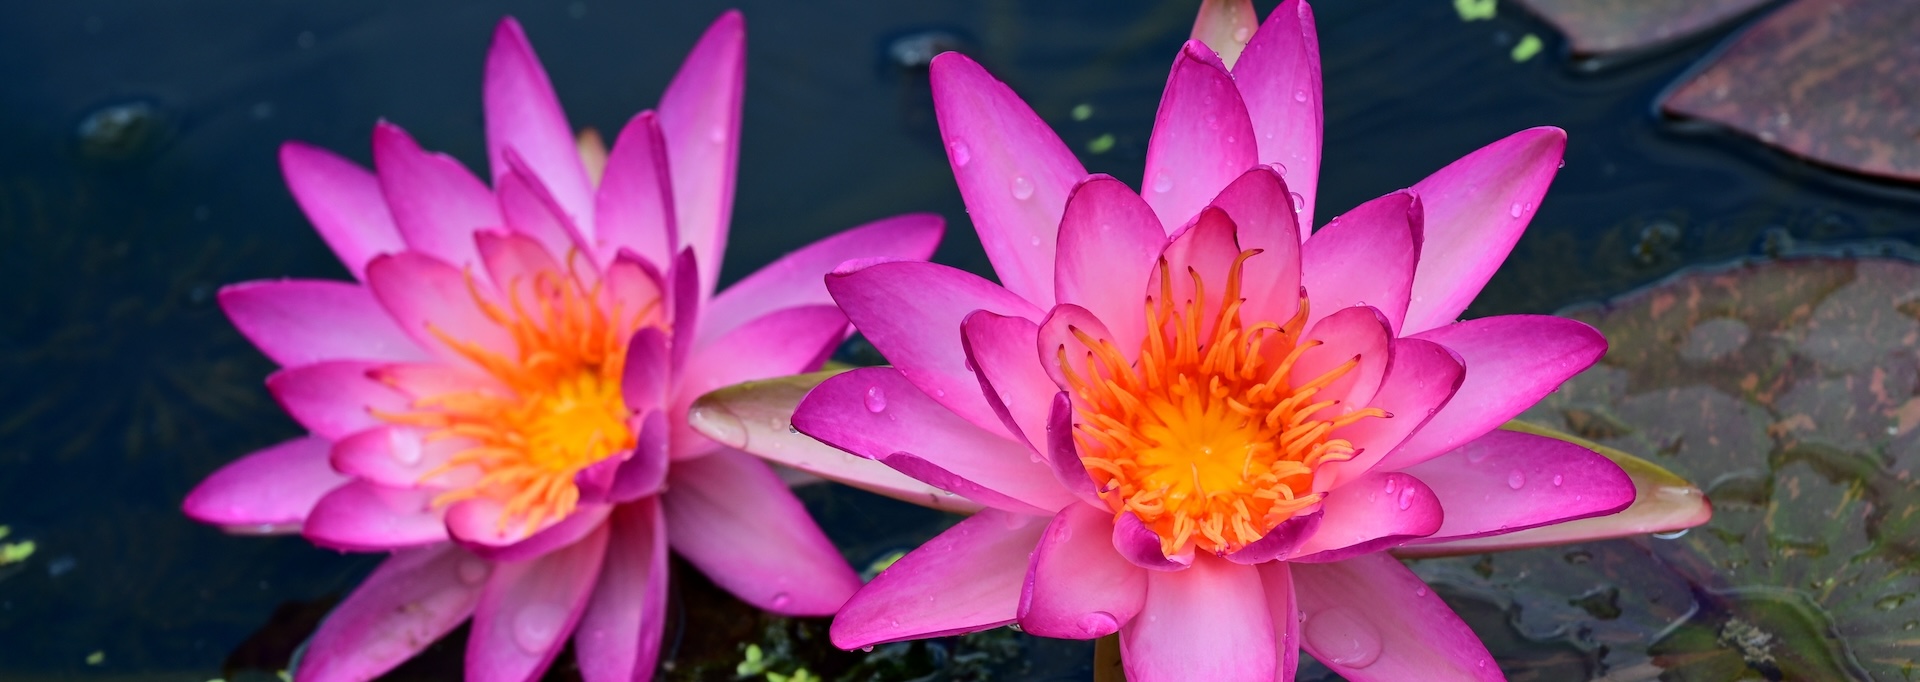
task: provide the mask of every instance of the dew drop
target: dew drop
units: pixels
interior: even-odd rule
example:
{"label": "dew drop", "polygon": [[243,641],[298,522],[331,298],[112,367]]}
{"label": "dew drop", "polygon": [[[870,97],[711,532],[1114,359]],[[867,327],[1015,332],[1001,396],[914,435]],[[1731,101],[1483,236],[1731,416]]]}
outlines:
{"label": "dew drop", "polygon": [[1294,100],[1299,103],[1304,103],[1308,101],[1308,93],[1303,89],[1297,89],[1294,94]]}
{"label": "dew drop", "polygon": [[1416,589],[1415,597],[1425,598],[1429,593],[1429,589],[1423,585]]}
{"label": "dew drop", "polygon": [[1040,236],[1034,236],[1030,238],[1030,245],[1034,247],[1038,247],[1042,245],[1042,240]]}
{"label": "dew drop", "polygon": [[865,653],[870,653],[874,650],[874,646],[869,645],[867,646],[861,647],[861,651]]}
{"label": "dew drop", "polygon": [[1293,207],[1293,211],[1297,214],[1303,211],[1304,207],[1304,197],[1297,192],[1289,192]]}
{"label": "dew drop", "polygon": [[949,147],[950,155],[953,162],[956,167],[965,167],[971,160],[971,155],[970,148],[963,142],[957,140],[950,142]]}
{"label": "dew drop", "polygon": [[864,398],[864,404],[870,412],[879,413],[886,409],[886,398],[883,390],[877,386],[873,386],[867,391]]}
{"label": "dew drop", "polygon": [[1564,480],[1562,475],[1555,475],[1552,479],[1552,486],[1558,487],[1562,485]]}
{"label": "dew drop", "polygon": [[1384,488],[1384,492],[1387,494],[1392,494],[1396,492],[1398,485],[1397,478],[1391,477],[1387,477]]}
{"label": "dew drop", "polygon": [[1173,186],[1172,178],[1166,172],[1162,172],[1155,175],[1152,187],[1155,192],[1164,193],[1170,191]]}
{"label": "dew drop", "polygon": [[1518,218],[1522,216],[1524,210],[1522,204],[1516,202],[1511,204],[1509,212],[1510,216],[1514,218]]}
{"label": "dew drop", "polygon": [[1524,473],[1517,469],[1513,469],[1509,474],[1507,479],[1507,483],[1510,488],[1517,490],[1525,486],[1526,481]]}
{"label": "dew drop", "polygon": [[516,615],[513,621],[511,634],[516,644],[528,653],[539,654],[545,652],[559,635],[566,616],[566,611],[556,604],[548,603],[535,603],[525,607]]}
{"label": "dew drop", "polygon": [[787,592],[779,592],[774,595],[770,602],[771,606],[775,609],[784,609],[792,603],[792,598]]}
{"label": "dew drop", "polygon": [[1478,463],[1484,460],[1489,456],[1491,452],[1490,448],[1474,446],[1468,446],[1466,456],[1470,463]]}
{"label": "dew drop", "polygon": [[788,433],[793,435],[797,435],[801,432],[790,422],[786,425],[786,429]]}
{"label": "dew drop", "polygon": [[1078,624],[1085,634],[1095,637],[1102,636],[1115,632],[1119,629],[1118,621],[1113,615],[1102,611],[1094,611],[1081,617]]}
{"label": "dew drop", "polygon": [[1399,509],[1404,510],[1409,509],[1416,494],[1416,489],[1410,486],[1402,489],[1397,502]]}
{"label": "dew drop", "polygon": [[420,463],[423,456],[422,447],[419,439],[399,429],[391,429],[389,433],[389,450],[394,459],[403,467],[412,468]]}
{"label": "dew drop", "polygon": [[1287,167],[1283,163],[1275,162],[1268,165],[1283,177],[1287,175],[1288,171]]}
{"label": "dew drop", "polygon": [[1233,32],[1232,37],[1235,42],[1246,44],[1250,39],[1252,34],[1252,28],[1245,26],[1237,27]]}
{"label": "dew drop", "polygon": [[1681,530],[1663,533],[1651,533],[1652,537],[1663,540],[1676,540],[1686,535],[1689,529],[1679,529]]}
{"label": "dew drop", "polygon": [[1034,193],[1034,187],[1031,181],[1023,175],[1016,175],[1011,182],[1011,192],[1013,197],[1017,200],[1026,200],[1032,197]]}
{"label": "dew drop", "polygon": [[716,124],[710,128],[709,135],[710,141],[715,144],[722,144],[727,138],[727,130],[721,125]]}
{"label": "dew drop", "polygon": [[1336,607],[1307,617],[1304,634],[1313,647],[1316,655],[1324,655],[1327,663],[1353,669],[1364,668],[1374,663],[1382,654],[1382,639],[1377,629],[1349,607]]}

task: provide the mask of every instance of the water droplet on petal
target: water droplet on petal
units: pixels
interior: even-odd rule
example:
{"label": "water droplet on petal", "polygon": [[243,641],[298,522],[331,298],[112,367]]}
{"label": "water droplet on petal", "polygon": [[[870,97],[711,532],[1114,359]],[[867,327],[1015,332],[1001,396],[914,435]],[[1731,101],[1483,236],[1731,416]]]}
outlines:
{"label": "water droplet on petal", "polygon": [[1522,216],[1524,210],[1522,204],[1516,202],[1511,204],[1509,213],[1511,217],[1518,218]]}
{"label": "water droplet on petal", "polygon": [[1155,192],[1164,193],[1170,191],[1173,186],[1173,179],[1164,171],[1157,174],[1154,178],[1152,188]]}
{"label": "water droplet on petal", "polygon": [[1336,607],[1310,616],[1306,619],[1304,635],[1313,647],[1316,655],[1324,655],[1327,663],[1348,668],[1364,668],[1374,663],[1382,654],[1382,640],[1377,628],[1349,607]]}
{"label": "water droplet on petal", "polygon": [[956,167],[965,167],[971,160],[970,149],[963,141],[955,140],[949,143],[950,156],[953,162]]}
{"label": "water droplet on petal", "polygon": [[460,580],[469,585],[476,585],[484,581],[489,572],[488,566],[483,560],[476,558],[469,558],[459,565],[457,571]]}
{"label": "water droplet on petal", "polygon": [[801,432],[790,422],[786,425],[786,429],[789,434],[797,435]]}
{"label": "water droplet on petal", "polygon": [[1421,587],[1417,588],[1415,593],[1416,597],[1420,597],[1424,598],[1429,594],[1429,590],[1426,586],[1422,585]]}
{"label": "water droplet on petal", "polygon": [[536,603],[525,606],[513,619],[511,635],[516,644],[528,653],[537,654],[543,653],[558,637],[567,615],[565,609],[556,604],[548,603]]}
{"label": "water droplet on petal", "polygon": [[423,455],[421,443],[418,439],[400,429],[391,429],[389,433],[389,450],[394,459],[404,467],[411,468],[419,464]]}
{"label": "water droplet on petal", "polygon": [[1398,501],[1398,508],[1404,511],[1410,508],[1412,501],[1416,494],[1416,489],[1410,486],[1403,489],[1400,494]]}
{"label": "water droplet on petal", "polygon": [[1526,480],[1524,473],[1518,469],[1514,469],[1508,474],[1507,483],[1510,488],[1517,490],[1525,486]]}
{"label": "water droplet on petal", "polygon": [[1246,44],[1250,39],[1252,35],[1252,28],[1245,26],[1235,28],[1231,38],[1236,42]]}
{"label": "water droplet on petal", "polygon": [[1030,246],[1038,247],[1042,245],[1042,238],[1036,235],[1030,238]]}
{"label": "water droplet on petal", "polygon": [[1077,625],[1089,636],[1103,636],[1117,631],[1119,627],[1117,619],[1111,614],[1101,611],[1095,611],[1082,616]]}
{"label": "water droplet on petal", "polygon": [[709,135],[710,141],[715,144],[722,144],[727,138],[727,131],[723,125],[717,124],[710,128]]}
{"label": "water droplet on petal", "polygon": [[1552,479],[1552,485],[1559,488],[1563,483],[1563,475],[1555,475]]}
{"label": "water droplet on petal", "polygon": [[1391,477],[1387,477],[1384,488],[1384,492],[1388,494],[1392,494],[1396,492],[1398,485],[1397,478]]}
{"label": "water droplet on petal", "polygon": [[1491,453],[1491,449],[1486,447],[1471,445],[1465,446],[1467,459],[1471,463],[1478,463],[1486,459]]}
{"label": "water droplet on petal", "polygon": [[1297,192],[1290,192],[1290,196],[1292,204],[1293,211],[1297,214],[1303,211],[1304,207],[1304,197]]}
{"label": "water droplet on petal", "polygon": [[1300,103],[1304,103],[1308,101],[1308,93],[1303,89],[1297,89],[1294,94],[1294,100]]}
{"label": "water droplet on petal", "polygon": [[1032,197],[1034,193],[1034,187],[1031,181],[1023,175],[1016,175],[1011,182],[1011,192],[1013,197],[1017,200],[1026,200]]}
{"label": "water droplet on petal", "polygon": [[870,412],[879,413],[886,409],[886,398],[883,390],[877,386],[873,386],[867,391],[864,398],[864,404]]}
{"label": "water droplet on petal", "polygon": [[867,646],[861,647],[861,651],[865,653],[870,653],[875,649],[871,644]]}
{"label": "water droplet on petal", "polygon": [[784,609],[792,603],[792,598],[787,592],[779,592],[774,595],[770,602],[771,606],[775,609]]}
{"label": "water droplet on petal", "polygon": [[1275,162],[1268,165],[1283,177],[1287,175],[1288,171],[1287,167],[1283,163]]}

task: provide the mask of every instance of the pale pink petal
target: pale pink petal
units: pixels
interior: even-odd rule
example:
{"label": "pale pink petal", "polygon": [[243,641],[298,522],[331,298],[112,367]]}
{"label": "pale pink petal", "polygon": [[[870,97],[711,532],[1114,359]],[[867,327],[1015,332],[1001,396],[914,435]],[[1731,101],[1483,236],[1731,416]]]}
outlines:
{"label": "pale pink petal", "polygon": [[1304,239],[1313,225],[1317,178],[1321,160],[1323,115],[1319,49],[1311,7],[1302,0],[1284,0],[1258,29],[1234,66],[1233,75],[1252,121],[1257,139],[1259,164],[1277,164],[1297,200],[1299,236]]}
{"label": "pale pink petal", "polygon": [[[1073,385],[1067,372],[1085,382],[1094,376],[1107,377],[1112,368],[1100,369],[1103,365],[1095,361],[1093,351],[1088,344],[1113,344],[1113,335],[1103,323],[1088,310],[1072,304],[1060,304],[1053,308],[1039,326],[1036,351],[1039,361],[1058,389],[1071,391]],[[1124,357],[1133,349],[1114,347]]]}
{"label": "pale pink petal", "polygon": [[1146,596],[1147,572],[1118,556],[1109,540],[1112,514],[1085,504],[1070,504],[1055,515],[1034,550],[1021,595],[1019,621],[1024,631],[1038,636],[1077,639],[1091,639],[1111,634],[1139,613]]}
{"label": "pale pink petal", "polygon": [[434,492],[426,490],[391,488],[363,480],[356,480],[335,489],[320,499],[308,516],[302,530],[303,535],[316,545],[346,551],[377,551],[413,547],[446,541],[449,537],[441,515],[432,504]]}
{"label": "pale pink petal", "polygon": [[415,655],[461,623],[472,613],[492,566],[453,545],[446,544],[398,552],[379,565],[333,610],[306,644],[293,675],[303,682],[352,682],[374,679]]}
{"label": "pale pink petal", "polygon": [[1000,281],[1013,293],[1039,307],[1053,305],[1056,235],[1070,189],[1088,173],[1051,128],[1009,88],[968,57],[956,52],[939,55],[932,61],[930,77],[936,116],[961,195],[986,253]]}
{"label": "pale pink petal", "polygon": [[447,525],[453,538],[475,554],[491,561],[517,562],[531,560],[580,541],[604,525],[613,505],[582,503],[566,516],[547,524],[536,532],[529,534],[514,531],[515,525],[510,523],[505,533],[493,533],[499,519],[498,515],[485,516],[480,521],[488,525],[484,530],[472,528],[478,524],[471,518],[462,518],[462,510],[473,508],[468,501],[454,505],[447,513]]}
{"label": "pale pink petal", "polygon": [[1502,534],[1538,526],[1615,513],[1628,507],[1635,499],[1635,485],[1624,470],[1609,459],[1580,445],[1544,436],[1497,429],[1444,455],[1405,470],[1431,487],[1448,513],[1440,529],[1420,543]]}
{"label": "pale pink petal", "polygon": [[284,369],[269,375],[266,382],[268,390],[293,418],[316,435],[337,440],[362,430],[386,424],[374,412],[398,413],[408,411],[412,402],[395,389],[371,378],[369,374],[379,364],[361,361],[336,360]]}
{"label": "pale pink petal", "polygon": [[547,252],[562,256],[575,249],[585,252],[588,242],[575,222],[565,217],[546,187],[524,167],[517,153],[510,149],[506,153],[506,168],[495,180],[495,192],[504,224],[514,233],[531,238],[539,243]]}
{"label": "pale pink petal", "polygon": [[[378,257],[368,265],[368,285],[382,306],[416,342],[445,358],[468,362],[447,341],[473,345],[480,349],[510,357],[516,347],[510,332],[487,316],[476,299],[476,293],[488,289],[485,284],[474,280],[445,262],[419,252],[405,252],[400,254]],[[469,245],[474,240],[468,235]]]}
{"label": "pale pink petal", "polygon": [[521,297],[523,303],[531,304],[536,300],[533,295],[541,290],[534,280],[543,273],[551,277],[566,277],[566,272],[547,246],[532,236],[500,230],[481,230],[475,236],[478,251],[489,277],[501,291]]}
{"label": "pale pink petal", "polygon": [[1275,635],[1275,648],[1278,658],[1275,682],[1293,682],[1297,672],[1299,653],[1300,625],[1299,610],[1289,563],[1281,561],[1263,563],[1256,567],[1260,574]]}
{"label": "pale pink petal", "polygon": [[397,326],[366,288],[350,283],[313,280],[252,281],[225,287],[218,294],[219,304],[238,330],[271,359],[285,367],[328,360],[345,359],[408,361],[430,357]]}
{"label": "pale pink petal", "polygon": [[373,256],[403,250],[404,244],[381,192],[380,182],[374,174],[331,152],[300,142],[287,142],[281,146],[279,156],[282,172],[292,194],[319,234],[356,278],[364,279],[364,266]]}
{"label": "pale pink petal", "polygon": [[1195,553],[1191,545],[1171,557],[1165,555],[1160,537],[1151,530],[1132,512],[1122,512],[1114,521],[1110,539],[1114,549],[1121,557],[1139,567],[1159,571],[1179,571],[1190,567],[1194,560]]}
{"label": "pale pink petal", "polygon": [[1358,360],[1357,364],[1315,394],[1314,402],[1341,401],[1319,414],[1323,419],[1363,409],[1376,393],[1391,362],[1392,335],[1386,319],[1375,309],[1368,307],[1350,307],[1331,314],[1309,328],[1303,336],[1302,344],[1318,344],[1303,352],[1289,374],[1290,386],[1295,389],[1329,373],[1348,362]]}
{"label": "pale pink petal", "polygon": [[1219,54],[1225,65],[1231,68],[1246,45],[1259,21],[1251,0],[1204,0],[1191,32],[1191,39],[1200,41]]}
{"label": "pale pink petal", "polygon": [[1330,490],[1371,471],[1422,426],[1452,398],[1465,376],[1465,366],[1459,356],[1444,346],[1419,339],[1398,339],[1393,342],[1392,356],[1380,389],[1367,406],[1384,410],[1388,416],[1363,419],[1331,433],[1330,437],[1348,440],[1357,451],[1351,460],[1324,464],[1316,473],[1315,489]]}
{"label": "pale pink petal", "polygon": [[1411,190],[1420,196],[1425,208],[1424,241],[1413,287],[1418,296],[1408,311],[1405,333],[1412,334],[1449,324],[1466,308],[1508,255],[1535,212],[1561,162],[1566,144],[1566,133],[1558,128],[1544,127],[1522,131],[1473,152],[1417,183]]}
{"label": "pale pink petal", "polygon": [[943,405],[981,427],[1000,434],[1006,429],[980,392],[977,378],[967,369],[964,348],[960,338],[962,320],[976,309],[1033,320],[1041,318],[1041,311],[1012,292],[969,273],[946,266],[921,262],[886,262],[828,276],[827,287],[858,331],[913,383]]}
{"label": "pale pink petal", "polygon": [[[1236,228],[1230,217],[1217,208],[1206,207],[1170,242],[1161,259],[1167,266],[1165,272],[1155,267],[1148,281],[1147,294],[1156,306],[1168,302],[1188,320],[1196,316],[1193,303],[1199,302],[1200,339],[1210,338],[1225,303],[1230,270],[1242,251],[1234,241]],[[1163,277],[1169,279],[1168,286],[1163,286]],[[1167,291],[1171,291],[1171,299],[1166,298]],[[1134,348],[1123,346],[1129,352]],[[1124,342],[1125,337],[1115,337]]]}
{"label": "pale pink petal", "polygon": [[1401,472],[1374,472],[1338,489],[1326,493],[1321,508],[1322,519],[1316,532],[1288,560],[1295,562],[1330,562],[1365,553],[1374,552],[1434,533],[1442,525],[1445,512],[1432,490],[1415,477]]}
{"label": "pale pink petal", "polygon": [[1160,104],[1146,154],[1142,196],[1157,215],[1167,235],[1186,224],[1224,187],[1258,163],[1254,129],[1245,104],[1219,55],[1199,41],[1188,40],[1173,65]]}
{"label": "pale pink petal", "polygon": [[665,294],[667,287],[664,276],[660,270],[631,251],[622,251],[606,266],[602,276],[604,305],[617,310],[623,315],[636,315],[664,319],[667,305]]}
{"label": "pale pink petal", "polygon": [[483,90],[488,154],[496,185],[509,170],[505,157],[509,149],[518,155],[542,185],[547,186],[566,217],[580,224],[592,225],[592,188],[569,125],[548,78],[519,23],[509,16],[498,24],[487,57]]}
{"label": "pale pink petal", "polygon": [[1519,414],[1604,355],[1608,344],[1600,333],[1582,322],[1551,316],[1512,315],[1470,320],[1422,333],[1417,338],[1437,343],[1459,354],[1466,367],[1466,378],[1451,400],[1418,431],[1377,467],[1400,470],[1438,455],[1482,435]]}
{"label": "pale pink petal", "polygon": [[905,260],[925,260],[931,256],[941,237],[944,221],[940,216],[932,214],[908,214],[868,223],[819,240],[786,255],[732,285],[713,299],[700,331],[700,339],[703,344],[767,312],[801,305],[830,304],[833,300],[825,284],[826,275],[846,261],[873,258]]}
{"label": "pale pink petal", "polygon": [[1076,187],[1069,197],[1061,224],[1054,279],[1057,302],[1075,304],[1086,308],[1121,334],[1119,341],[1123,349],[1136,347],[1146,328],[1144,300],[1148,279],[1168,240],[1149,205],[1123,183],[1105,175],[1093,175]]}
{"label": "pale pink petal", "polygon": [[1302,644],[1315,658],[1349,680],[1360,682],[1396,682],[1406,680],[1505,680],[1503,674],[1478,637],[1428,586],[1392,556],[1375,552],[1336,563],[1291,565],[1295,596],[1304,615]]}
{"label": "pale pink petal", "polygon": [[978,503],[983,506],[1018,514],[1042,516],[1052,513],[1059,505],[1070,504],[1063,495],[1041,503],[1032,503],[956,473],[926,458],[907,452],[896,452],[878,460],[898,472],[947,493]]}
{"label": "pale pink petal", "polygon": [[1298,555],[1308,540],[1318,533],[1323,516],[1321,509],[1311,509],[1299,513],[1271,529],[1259,539],[1224,557],[1232,562],[1249,565],[1258,565],[1270,562],[1277,558],[1284,558]]}
{"label": "pale pink petal", "polygon": [[[981,428],[951,412],[907,381],[901,372],[892,368],[877,367],[856,369],[826,380],[807,395],[795,410],[791,424],[801,432],[839,448],[867,458],[884,461],[896,454],[907,454],[972,483],[1046,511],[1056,510],[1073,500],[1072,495],[1058,486],[1029,447]],[[912,471],[902,472],[926,482]],[[989,500],[974,498],[979,503],[990,504]]]}
{"label": "pale pink petal", "polygon": [[510,390],[497,379],[477,367],[435,362],[381,364],[368,370],[368,376],[414,399],[430,398],[449,393],[478,393],[504,397],[510,395]]}
{"label": "pale pink petal", "polygon": [[1015,621],[1029,558],[1047,526],[1044,517],[1033,517],[986,509],[964,520],[899,559],[856,593],[836,615],[830,631],[833,645],[850,650],[887,642],[979,631]]}
{"label": "pale pink petal", "polygon": [[665,268],[680,245],[666,145],[654,111],[648,110],[635,115],[622,130],[616,139],[595,197],[595,219],[593,236],[603,262],[623,248],[629,249],[657,268]]}
{"label": "pale pink petal", "polygon": [[1121,653],[1127,678],[1132,682],[1273,682],[1277,666],[1274,631],[1259,571],[1203,553],[1188,570],[1173,572],[1148,572],[1145,606],[1120,632]]}
{"label": "pale pink petal", "polygon": [[198,521],[251,533],[259,532],[276,533],[297,530],[312,508],[324,495],[351,479],[332,470],[328,462],[329,441],[310,437],[291,440],[253,452],[216,470],[190,492],[183,503],[184,513]]}
{"label": "pale pink petal", "polygon": [[663,93],[659,108],[659,122],[669,158],[680,246],[692,248],[698,257],[702,301],[714,291],[725,247],[734,194],[744,77],[745,23],[741,13],[731,10],[721,15],[703,34]]}
{"label": "pale pink petal", "polygon": [[392,488],[445,488],[477,482],[477,472],[466,466],[435,474],[451,456],[473,445],[472,441],[458,438],[426,438],[426,430],[410,426],[386,425],[360,431],[335,442],[329,456],[332,466],[339,472]]}
{"label": "pale pink petal", "polygon": [[1336,311],[1359,305],[1371,306],[1382,313],[1397,336],[1413,293],[1412,286],[1421,245],[1421,204],[1418,196],[1403,190],[1365,203],[1329,222],[1302,245],[1302,282],[1311,301],[1309,325]]}
{"label": "pale pink petal", "polygon": [[983,395],[1007,428],[1017,439],[1036,450],[1046,447],[1047,419],[1053,397],[1059,391],[1035,357],[1038,326],[1029,320],[982,311],[976,311],[966,316],[962,324],[962,340],[968,361],[975,371]]}
{"label": "pale pink petal", "polygon": [[859,579],[785,484],[763,462],[743,453],[723,451],[698,459],[675,463],[669,475],[668,491],[662,497],[671,546],[718,585],[755,607],[786,615],[827,615],[835,612],[860,585]]}
{"label": "pale pink petal", "polygon": [[587,606],[603,566],[608,544],[608,534],[603,524],[579,541],[534,559],[498,563],[475,608],[465,659],[466,678],[475,682],[520,682],[537,678],[559,652]]}
{"label": "pale pink petal", "polygon": [[455,159],[443,154],[426,152],[398,126],[381,121],[374,130],[374,161],[384,197],[400,234],[409,248],[461,267],[477,265],[478,261],[472,236],[474,230],[501,226],[503,222],[492,192]]}
{"label": "pale pink petal", "polygon": [[1242,315],[1247,320],[1283,323],[1292,318],[1299,306],[1301,276],[1301,236],[1287,184],[1273,168],[1262,166],[1248,171],[1226,186],[1213,201],[1213,206],[1225,212],[1237,228],[1235,241],[1240,249],[1261,251],[1245,262],[1242,272],[1242,292],[1246,302]]}
{"label": "pale pink petal", "polygon": [[666,530],[655,499],[649,498],[619,506],[611,519],[605,565],[573,639],[581,675],[589,682],[628,682],[649,679],[657,664],[668,599],[668,550]]}

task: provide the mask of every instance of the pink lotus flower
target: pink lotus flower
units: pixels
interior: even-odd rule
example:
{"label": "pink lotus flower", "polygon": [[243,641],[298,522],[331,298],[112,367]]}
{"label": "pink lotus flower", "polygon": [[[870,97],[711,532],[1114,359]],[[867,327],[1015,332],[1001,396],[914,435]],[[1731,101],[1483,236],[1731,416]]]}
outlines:
{"label": "pink lotus flower", "polygon": [[1632,480],[1607,458],[1569,442],[1496,428],[1601,356],[1606,342],[1589,326],[1550,316],[1509,316],[1454,322],[1517,241],[1558,166],[1565,133],[1549,127],[1523,131],[1470,154],[1412,187],[1363,204],[1308,235],[1320,149],[1320,73],[1311,12],[1305,1],[1287,0],[1255,33],[1248,3],[1207,9],[1191,40],[1175,60],[1146,156],[1144,196],[1108,176],[1088,174],[1059,139],[1013,92],[963,55],[944,54],[931,65],[936,108],[955,176],[1002,287],[943,265],[912,262],[848,264],[827,281],[836,302],[895,366],[854,370],[825,380],[800,403],[791,421],[801,432],[985,507],[893,565],[848,601],[832,627],[833,642],[846,648],[1016,624],[1035,635],[1088,639],[1116,632],[1131,680],[1292,680],[1300,646],[1350,680],[1500,679],[1502,674],[1473,632],[1416,576],[1382,549],[1491,536],[1624,510],[1636,498]]}
{"label": "pink lotus flower", "polygon": [[487,60],[485,94],[491,190],[450,157],[425,152],[399,127],[382,122],[373,134],[375,174],[303,143],[283,146],[281,162],[293,194],[359,283],[289,280],[246,283],[221,291],[221,303],[239,329],[284,368],[267,379],[274,396],[313,434],[256,452],[214,473],[185,500],[189,516],[239,532],[299,532],[324,548],[395,553],[335,610],[311,641],[295,675],[300,680],[369,679],[393,667],[472,615],[469,679],[528,680],[543,671],[570,634],[587,680],[650,679],[661,636],[668,546],[744,601],[785,615],[833,614],[860,582],[781,480],[764,463],[691,432],[684,420],[691,399],[717,386],[816,368],[849,331],[820,278],[846,258],[926,258],[940,237],[937,216],[907,216],[876,222],[812,244],[713,296],[731,210],[743,79],[744,24],[738,13],[727,13],[704,34],[654,110],[635,115],[609,151],[576,141],[524,32],[511,18],[500,23]]}

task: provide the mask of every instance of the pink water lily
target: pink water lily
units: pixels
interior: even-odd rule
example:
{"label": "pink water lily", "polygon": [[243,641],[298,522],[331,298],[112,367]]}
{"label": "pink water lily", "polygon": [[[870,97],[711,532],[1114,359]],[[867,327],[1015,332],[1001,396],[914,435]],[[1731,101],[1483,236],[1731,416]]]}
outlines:
{"label": "pink water lily", "polygon": [[245,283],[222,290],[219,300],[237,327],[283,368],[267,380],[273,395],[312,434],[253,453],[212,474],[184,502],[188,515],[241,533],[298,532],[323,548],[393,552],[332,614],[311,640],[294,674],[300,680],[361,680],[381,675],[472,615],[466,674],[477,681],[537,678],[571,636],[582,674],[589,680],[649,679],[655,667],[665,606],[668,547],[750,604],[784,614],[830,615],[860,582],[778,476],[762,462],[690,431],[684,420],[691,399],[719,385],[815,369],[850,330],[820,279],[845,259],[928,257],[942,232],[937,216],[905,216],[872,223],[807,246],[714,296],[732,203],[743,78],[744,23],[728,12],[698,42],[658,105],[633,117],[609,151],[590,138],[577,141],[519,24],[501,21],[486,61],[485,103],[491,188],[447,156],[425,152],[399,127],[382,122],[373,133],[374,172],[298,142],[282,148],[281,163],[294,196],[358,282],[287,280]]}
{"label": "pink water lily", "polygon": [[1558,128],[1528,129],[1472,153],[1413,186],[1358,206],[1309,234],[1320,149],[1320,68],[1308,3],[1286,0],[1255,32],[1248,3],[1211,3],[1174,63],[1148,148],[1142,192],[1104,175],[1089,175],[1054,133],[1008,88],[961,54],[940,55],[931,66],[936,110],[959,188],[1002,285],[941,265],[912,262],[851,263],[827,279],[835,301],[894,366],[854,370],[825,380],[799,404],[791,421],[801,432],[985,507],[872,579],[838,614],[831,637],[846,648],[1016,624],[1036,635],[1085,639],[1117,633],[1129,680],[1292,680],[1300,647],[1350,680],[1499,680],[1503,675],[1475,634],[1418,578],[1383,549],[1490,537],[1620,511],[1634,502],[1634,484],[1617,464],[1574,443],[1496,428],[1604,354],[1605,341],[1587,325],[1549,316],[1506,316],[1455,322],[1519,238],[1558,167],[1566,138]]}

